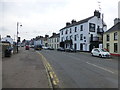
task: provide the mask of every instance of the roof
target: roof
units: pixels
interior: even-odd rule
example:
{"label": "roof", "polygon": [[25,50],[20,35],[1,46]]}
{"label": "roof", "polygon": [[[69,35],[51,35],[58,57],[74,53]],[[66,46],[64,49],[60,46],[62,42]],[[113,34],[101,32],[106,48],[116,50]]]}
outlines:
{"label": "roof", "polygon": [[53,35],[49,38],[61,37],[60,36],[59,32],[58,34]]}
{"label": "roof", "polygon": [[85,19],[79,21],[69,25],[59,30],[62,30],[66,28],[67,28],[80,24],[87,22],[89,20],[95,16],[90,16],[92,17],[89,17]]}
{"label": "roof", "polygon": [[120,22],[119,22],[116,24],[107,31],[105,33],[116,31],[120,31]]}

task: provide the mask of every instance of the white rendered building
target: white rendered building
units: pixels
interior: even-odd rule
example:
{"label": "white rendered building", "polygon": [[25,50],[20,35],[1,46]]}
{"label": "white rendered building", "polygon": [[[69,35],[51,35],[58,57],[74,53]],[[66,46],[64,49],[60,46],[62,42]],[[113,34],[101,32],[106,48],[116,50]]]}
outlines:
{"label": "white rendered building", "polygon": [[59,34],[53,33],[53,34],[48,40],[48,46],[55,49],[58,49],[59,46],[60,36]]}
{"label": "white rendered building", "polygon": [[101,13],[100,12],[95,10],[94,15],[95,16],[92,16],[77,22],[74,20],[71,21],[71,23],[67,22],[65,27],[61,29],[60,30],[60,47],[62,47],[66,49],[67,48],[72,48],[76,50],[83,51],[91,51],[94,47],[98,48],[102,48],[102,38],[103,32],[107,30],[107,27],[103,21],[101,17]]}

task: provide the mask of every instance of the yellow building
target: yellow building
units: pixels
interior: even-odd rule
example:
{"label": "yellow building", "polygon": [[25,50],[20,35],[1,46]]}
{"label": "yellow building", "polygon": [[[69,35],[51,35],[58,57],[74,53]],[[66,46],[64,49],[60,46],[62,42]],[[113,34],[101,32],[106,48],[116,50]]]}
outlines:
{"label": "yellow building", "polygon": [[120,22],[119,22],[116,24],[107,31],[104,33],[103,38],[103,48],[107,49],[111,54],[115,55],[120,56]]}

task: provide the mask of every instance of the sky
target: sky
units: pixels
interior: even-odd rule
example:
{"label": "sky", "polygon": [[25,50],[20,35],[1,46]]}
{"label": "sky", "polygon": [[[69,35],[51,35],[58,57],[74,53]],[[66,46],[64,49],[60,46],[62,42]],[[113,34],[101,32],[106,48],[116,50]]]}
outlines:
{"label": "sky", "polygon": [[[99,6],[101,8],[100,11],[100,12],[104,14],[104,20],[107,25],[107,29],[108,29],[114,25],[114,19],[118,17],[118,4],[119,0],[0,0],[0,36],[1,34],[3,38],[4,37],[9,34],[12,38],[16,40],[17,28],[17,22],[19,22],[18,31],[19,31],[19,35],[21,38],[21,40],[26,39],[28,40],[36,37],[37,36],[45,36],[46,34],[50,36],[51,36],[53,32],[58,33],[61,28],[65,27],[66,23],[67,22],[71,22],[72,19],[74,19],[77,21],[79,21],[86,18],[94,15],[94,11],[97,10],[99,10]],[[19,26],[22,25],[22,27]],[[102,3],[97,3],[100,2]]]}

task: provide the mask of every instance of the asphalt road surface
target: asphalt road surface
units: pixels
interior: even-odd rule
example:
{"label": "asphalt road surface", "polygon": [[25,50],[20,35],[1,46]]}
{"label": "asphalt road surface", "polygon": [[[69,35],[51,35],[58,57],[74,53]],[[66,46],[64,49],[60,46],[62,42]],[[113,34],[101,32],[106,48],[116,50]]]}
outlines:
{"label": "asphalt road surface", "polygon": [[73,53],[63,52],[52,50],[43,50],[39,52],[42,53],[45,58],[46,58],[53,68],[59,79],[60,83],[59,82],[59,87],[66,88],[118,88],[118,60],[113,58],[107,59],[97,57],[93,57],[89,54],[91,53],[78,52],[80,53]]}

